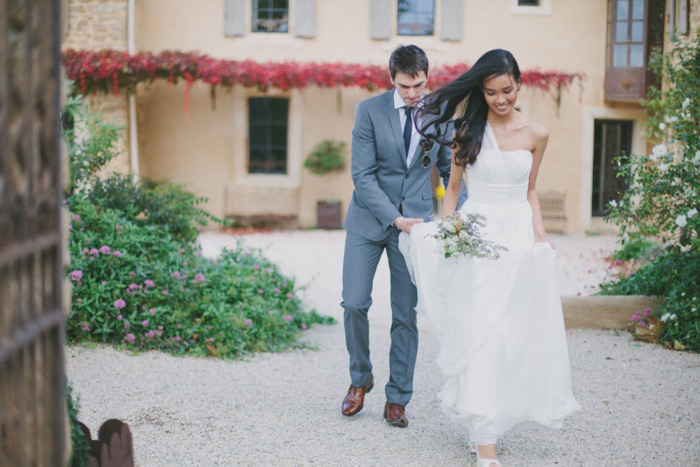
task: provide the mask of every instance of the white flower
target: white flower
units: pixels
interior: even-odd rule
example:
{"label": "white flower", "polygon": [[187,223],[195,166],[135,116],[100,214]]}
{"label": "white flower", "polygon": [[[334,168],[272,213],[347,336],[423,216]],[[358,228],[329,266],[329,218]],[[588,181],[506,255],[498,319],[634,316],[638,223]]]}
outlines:
{"label": "white flower", "polygon": [[664,156],[668,153],[668,149],[666,145],[662,144],[657,144],[659,145],[654,146],[652,150],[652,154],[658,156]]}
{"label": "white flower", "polygon": [[670,313],[665,313],[665,314],[661,316],[660,320],[663,322],[666,322],[670,317],[671,316]]}
{"label": "white flower", "polygon": [[693,208],[689,210],[686,217],[691,218],[698,214],[698,210],[697,208]]}
{"label": "white flower", "polygon": [[690,102],[690,98],[688,97],[686,97],[682,104],[682,108],[685,109],[689,106]]}
{"label": "white flower", "polygon": [[672,321],[673,320],[677,319],[677,316],[675,314],[671,314],[671,316],[669,317]]}
{"label": "white flower", "polygon": [[700,163],[700,151],[697,151],[693,159],[693,162],[696,163]]}
{"label": "white flower", "polygon": [[617,203],[616,200],[611,200],[610,202],[609,200],[609,205],[614,208],[617,207]]}
{"label": "white flower", "polygon": [[663,163],[659,165],[658,168],[659,171],[664,172],[669,169],[669,165],[665,163]]}
{"label": "white flower", "polygon": [[688,244],[684,246],[680,246],[680,248],[681,252],[686,253],[692,249],[692,244]]}
{"label": "white flower", "polygon": [[677,116],[673,116],[669,118],[670,122],[674,123],[678,121],[678,117]]}
{"label": "white flower", "polygon": [[659,129],[663,131],[666,129],[666,124],[662,122],[659,125]]}
{"label": "white flower", "polygon": [[650,160],[655,163],[658,162],[658,158],[660,157],[655,154],[651,154],[649,157]]}
{"label": "white flower", "polygon": [[682,228],[686,226],[687,224],[687,219],[685,215],[680,215],[676,217],[675,222],[678,226]]}

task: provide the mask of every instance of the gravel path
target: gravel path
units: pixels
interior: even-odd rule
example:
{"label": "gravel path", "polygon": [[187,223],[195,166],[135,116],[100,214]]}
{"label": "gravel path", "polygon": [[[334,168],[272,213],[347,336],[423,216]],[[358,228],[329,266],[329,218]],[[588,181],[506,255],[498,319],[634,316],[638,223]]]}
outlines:
{"label": "gravel path", "polygon": [[[383,384],[388,377],[389,329],[390,325],[388,267],[384,256],[377,272],[371,317],[371,343],[377,388],[367,396],[364,411],[352,418],[341,417],[340,404],[349,382],[342,324],[315,327],[303,335],[319,349],[256,355],[240,361],[174,357],[155,352],[133,355],[105,347],[73,347],[66,350],[68,377],[81,404],[80,419],[95,431],[101,422],[114,416],[131,424],[137,461],[141,466],[278,465],[466,465],[469,459],[466,432],[442,414],[436,395],[442,383],[435,361],[437,342],[424,322],[420,320],[421,338],[413,400],[407,409],[410,425],[404,430],[388,426],[382,419]],[[684,465],[700,465],[700,355],[686,354],[632,341],[626,332],[568,330],[575,396],[584,408],[568,419],[563,430],[522,432],[505,438],[498,445],[503,465]],[[264,249],[266,255],[308,287],[303,293],[307,303],[323,313],[341,318],[340,295],[344,232],[313,231],[247,235],[246,244]],[[588,294],[606,271],[602,259],[616,244],[613,237],[552,236],[559,253],[562,294]],[[202,237],[205,254],[213,255],[224,246],[235,244],[235,237],[210,233]]]}

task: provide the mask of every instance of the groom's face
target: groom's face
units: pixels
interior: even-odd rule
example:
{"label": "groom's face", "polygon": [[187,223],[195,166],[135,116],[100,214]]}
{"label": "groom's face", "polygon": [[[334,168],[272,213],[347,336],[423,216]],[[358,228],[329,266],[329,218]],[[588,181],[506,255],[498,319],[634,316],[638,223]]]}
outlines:
{"label": "groom's face", "polygon": [[392,82],[407,106],[412,107],[416,105],[421,98],[427,82],[428,77],[426,76],[425,72],[421,71],[415,77],[398,71],[392,81]]}

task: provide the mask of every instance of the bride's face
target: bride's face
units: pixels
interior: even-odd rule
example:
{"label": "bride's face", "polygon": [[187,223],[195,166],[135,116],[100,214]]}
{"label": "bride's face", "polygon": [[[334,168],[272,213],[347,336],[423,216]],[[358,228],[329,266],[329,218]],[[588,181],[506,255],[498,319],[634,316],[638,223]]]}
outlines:
{"label": "bride's face", "polygon": [[517,100],[517,85],[513,76],[509,74],[502,74],[490,77],[485,80],[482,86],[483,94],[490,110],[499,116],[507,116],[513,109]]}

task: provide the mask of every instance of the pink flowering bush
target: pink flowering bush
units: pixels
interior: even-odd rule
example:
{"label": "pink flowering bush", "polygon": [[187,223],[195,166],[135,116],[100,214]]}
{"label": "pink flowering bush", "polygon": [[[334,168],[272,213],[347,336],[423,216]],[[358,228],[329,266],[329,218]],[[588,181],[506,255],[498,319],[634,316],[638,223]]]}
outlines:
{"label": "pink flowering bush", "polygon": [[[256,251],[240,247],[225,251],[215,260],[204,258],[197,243],[199,228],[210,215],[196,206],[201,200],[179,187],[142,182],[118,175],[100,181],[93,176],[110,158],[110,147],[97,149],[89,134],[75,141],[65,134],[71,157],[79,152],[81,159],[90,160],[89,151],[98,151],[100,158],[99,163],[88,162],[89,171],[75,169],[71,174],[89,179],[74,179],[66,198],[66,204],[71,213],[71,228],[69,242],[71,257],[66,274],[72,285],[72,307],[66,325],[68,343],[103,342],[140,350],[156,349],[177,354],[208,355],[230,358],[257,351],[279,351],[296,345],[300,331],[316,323],[327,323],[333,320],[304,310],[293,280],[282,275],[276,266]],[[112,144],[116,140],[110,132],[103,129],[93,132]]]}

